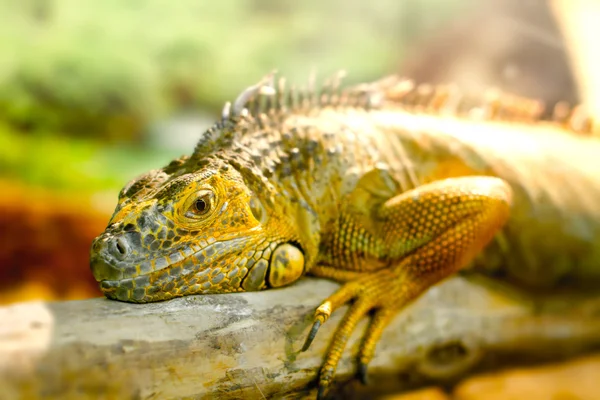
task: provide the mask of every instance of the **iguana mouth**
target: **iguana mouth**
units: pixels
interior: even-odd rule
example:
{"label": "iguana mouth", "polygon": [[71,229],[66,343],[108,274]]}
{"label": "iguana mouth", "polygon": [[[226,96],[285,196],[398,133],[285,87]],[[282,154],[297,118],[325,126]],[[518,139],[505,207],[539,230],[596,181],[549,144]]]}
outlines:
{"label": "iguana mouth", "polygon": [[204,252],[210,252],[212,247],[218,243],[213,243],[201,249],[191,245],[187,245],[165,256],[161,256],[150,260],[143,259],[138,262],[126,261],[128,262],[119,261],[108,255],[101,255],[97,254],[92,257],[90,262],[92,271],[94,276],[98,282],[105,281],[119,281],[147,275],[176,265],[195,256],[199,253]]}
{"label": "iguana mouth", "polygon": [[240,252],[247,247],[248,238],[235,238],[230,240],[214,242],[202,248],[196,245],[188,245],[166,256],[134,264],[115,261],[111,262],[99,255],[91,258],[91,266],[94,276],[99,283],[102,291],[108,298],[124,301],[141,302],[145,298],[159,293],[165,299],[176,297],[178,293],[171,293],[169,288],[183,286],[188,287],[197,286],[198,293],[206,291],[222,282],[226,278],[230,280],[238,276],[241,281],[248,272],[248,268],[238,268],[237,264],[245,258],[239,256]]}

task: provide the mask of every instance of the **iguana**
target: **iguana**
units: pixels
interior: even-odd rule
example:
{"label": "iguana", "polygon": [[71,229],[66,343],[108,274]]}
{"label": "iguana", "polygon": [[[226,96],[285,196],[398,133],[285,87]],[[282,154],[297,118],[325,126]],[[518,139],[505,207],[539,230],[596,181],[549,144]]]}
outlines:
{"label": "iguana", "polygon": [[285,80],[272,73],[224,107],[221,120],[202,135],[192,155],[181,157],[128,183],[119,194],[118,204],[105,232],[93,241],[90,268],[107,298],[142,303],[195,294],[255,291],[286,286],[308,274],[345,283],[316,309],[314,323],[303,349],[307,349],[323,323],[343,304],[352,303],[335,334],[320,371],[318,398],[322,398],[331,384],[340,357],[358,321],[372,311],[372,318],[358,353],[358,376],[363,380],[383,329],[398,312],[434,285],[468,266],[534,290],[552,289],[562,285],[596,286],[600,281],[600,140],[588,134],[597,128],[579,112],[555,112],[555,121],[541,121],[539,102],[491,94],[479,105],[460,95],[450,86],[433,88],[395,77],[343,88],[339,73],[315,90],[313,79],[306,89],[286,89]]}

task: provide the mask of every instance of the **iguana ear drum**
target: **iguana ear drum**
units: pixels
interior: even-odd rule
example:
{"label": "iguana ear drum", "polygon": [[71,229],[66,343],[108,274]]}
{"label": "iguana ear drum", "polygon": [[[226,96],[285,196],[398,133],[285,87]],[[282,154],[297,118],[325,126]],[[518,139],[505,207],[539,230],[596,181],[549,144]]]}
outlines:
{"label": "iguana ear drum", "polygon": [[258,197],[254,195],[251,199],[249,204],[250,206],[251,211],[253,215],[256,219],[258,221],[262,224],[265,224],[267,221],[267,212],[264,206]]}
{"label": "iguana ear drum", "polygon": [[268,278],[270,287],[281,287],[292,283],[301,277],[304,271],[304,256],[301,250],[296,246],[288,242],[277,247],[272,254],[270,264]]}

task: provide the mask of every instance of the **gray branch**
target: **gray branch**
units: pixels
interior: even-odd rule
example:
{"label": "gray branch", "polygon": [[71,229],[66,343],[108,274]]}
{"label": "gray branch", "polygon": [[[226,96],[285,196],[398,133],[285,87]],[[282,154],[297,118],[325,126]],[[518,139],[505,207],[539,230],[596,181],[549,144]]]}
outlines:
{"label": "gray branch", "polygon": [[[0,397],[11,399],[93,399],[258,398],[308,398],[315,395],[315,379],[329,340],[345,309],[339,311],[323,326],[311,348],[306,353],[298,353],[309,328],[313,311],[338,285],[315,279],[305,279],[292,287],[256,293],[192,296],[166,302],[140,305],[121,303],[104,299],[50,303],[26,303],[0,308]],[[473,372],[496,367],[549,360],[576,354],[600,346],[600,299],[573,298],[533,302],[461,277],[455,277],[434,288],[397,317],[384,333],[369,371],[370,385],[365,387],[354,382],[334,388],[347,399],[415,387],[432,382],[451,382]],[[353,357],[367,324],[365,319],[353,336],[338,369],[338,383],[352,378],[355,366]]]}

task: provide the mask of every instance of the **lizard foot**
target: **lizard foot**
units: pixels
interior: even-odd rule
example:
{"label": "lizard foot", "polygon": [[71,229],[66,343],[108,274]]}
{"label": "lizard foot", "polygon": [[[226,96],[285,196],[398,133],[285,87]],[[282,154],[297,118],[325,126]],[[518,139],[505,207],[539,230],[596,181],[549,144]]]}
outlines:
{"label": "lizard foot", "polygon": [[315,313],[313,326],[301,351],[308,349],[319,329],[336,309],[353,300],[353,302],[336,331],[319,374],[319,386],[317,399],[323,399],[333,380],[337,366],[348,341],[358,322],[371,311],[375,312],[361,343],[358,355],[359,364],[357,374],[362,383],[367,383],[367,367],[374,354],[375,348],[383,330],[399,310],[404,305],[412,298],[405,289],[410,286],[399,285],[397,276],[391,271],[379,271],[347,283],[318,307]]}
{"label": "lizard foot", "polygon": [[358,355],[359,363],[358,374],[362,381],[366,381],[367,367],[383,330],[398,311],[430,287],[466,266],[494,236],[508,219],[512,193],[510,187],[504,181],[489,177],[465,177],[437,181],[400,194],[386,201],[377,212],[378,224],[373,230],[379,232],[385,242],[390,243],[390,253],[396,261],[386,268],[360,275],[340,272],[336,273],[334,267],[315,269],[311,272],[317,276],[345,281],[344,286],[330,297],[316,310],[314,325],[303,348],[307,349],[321,326],[337,308],[351,301],[351,306],[335,333],[319,375],[319,399],[324,396],[333,379],[338,362],[350,336],[361,318],[373,310],[374,315],[363,339]]}

